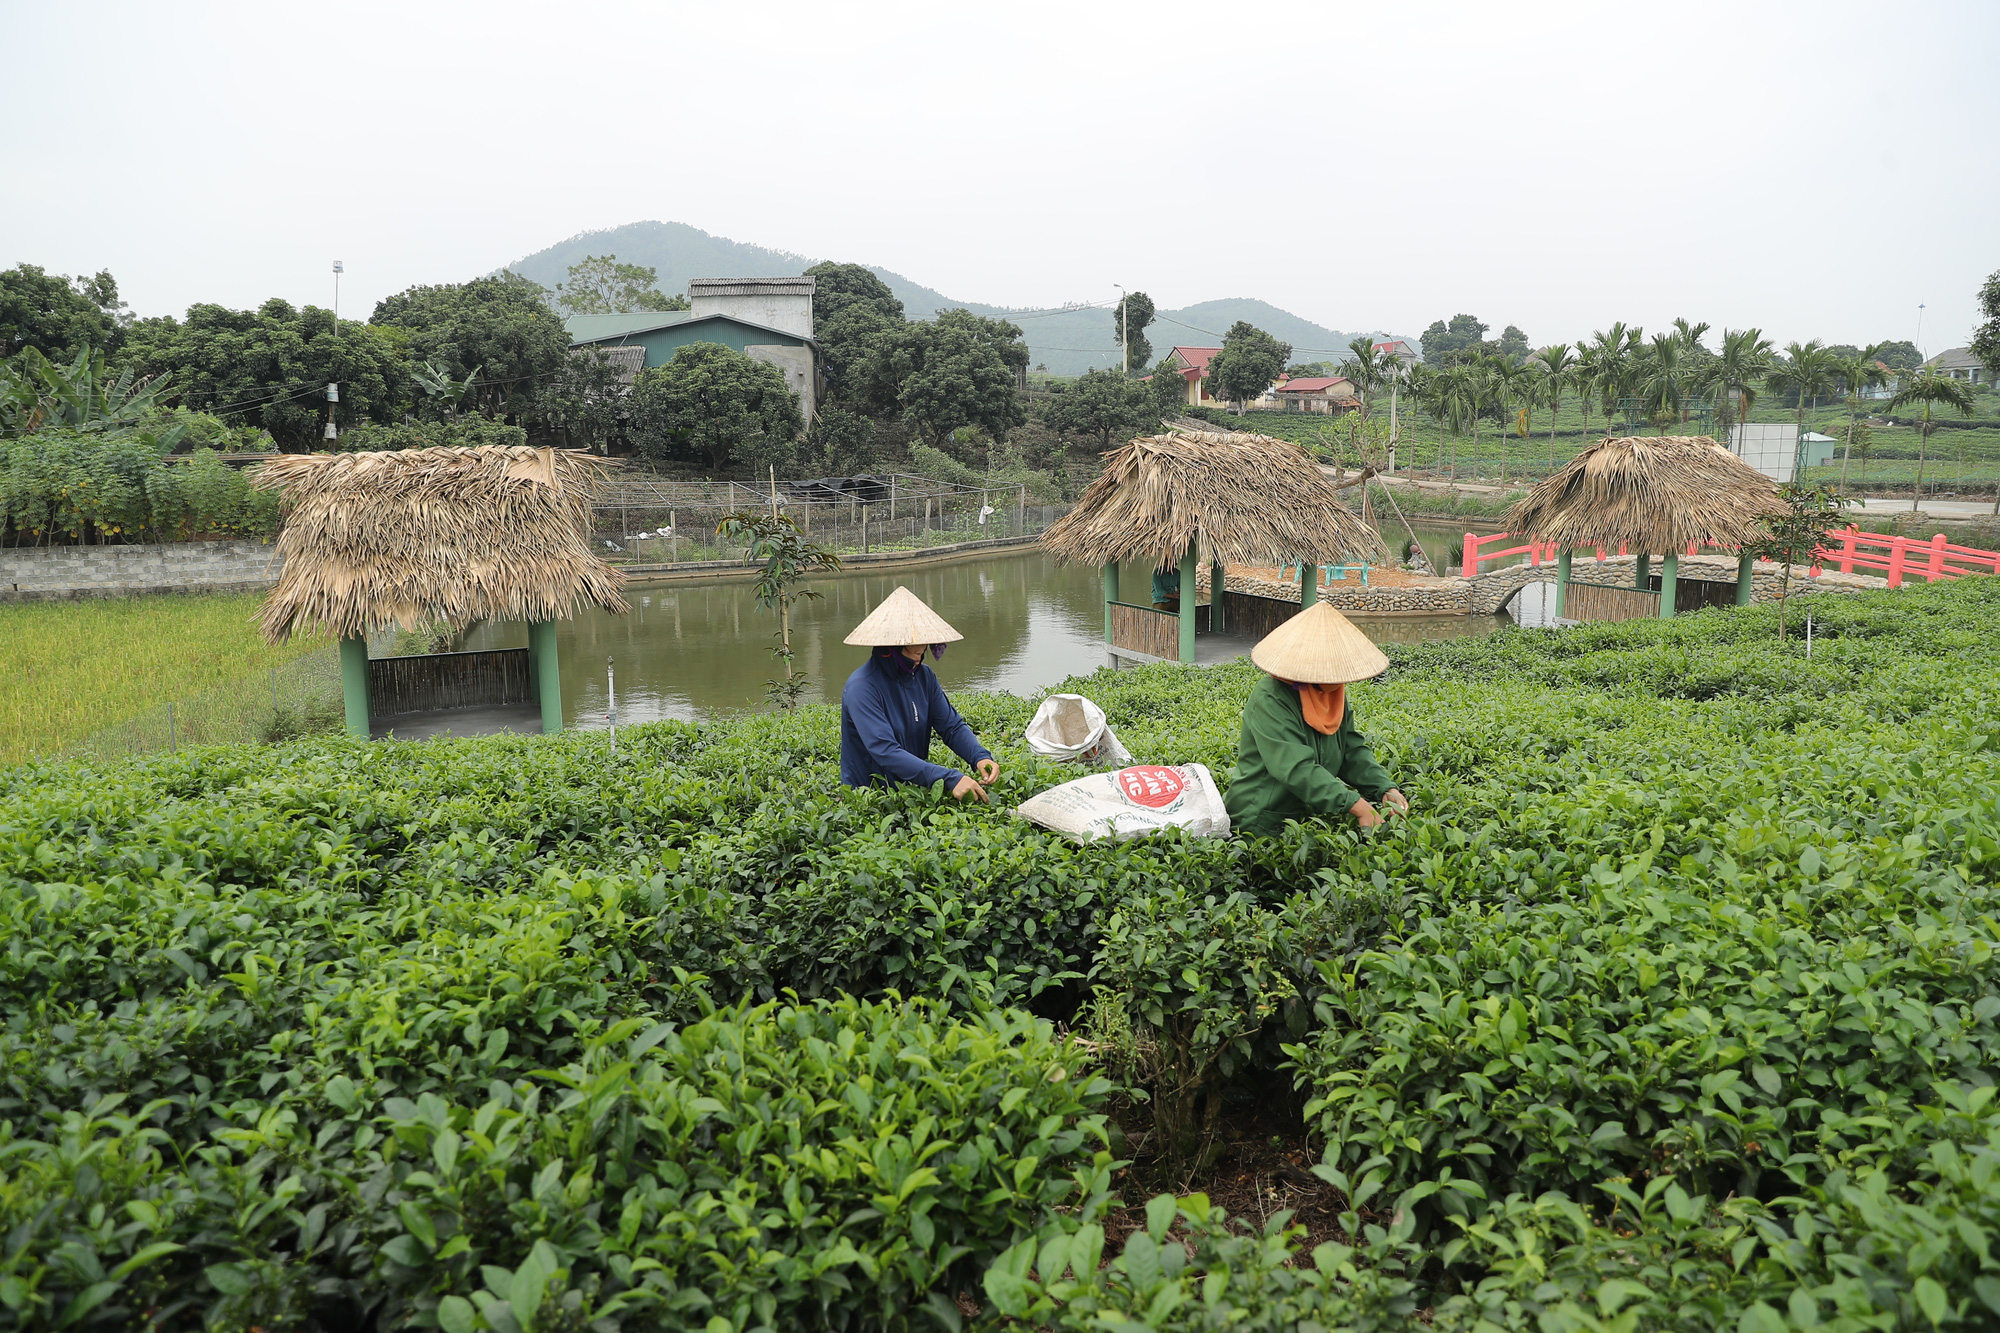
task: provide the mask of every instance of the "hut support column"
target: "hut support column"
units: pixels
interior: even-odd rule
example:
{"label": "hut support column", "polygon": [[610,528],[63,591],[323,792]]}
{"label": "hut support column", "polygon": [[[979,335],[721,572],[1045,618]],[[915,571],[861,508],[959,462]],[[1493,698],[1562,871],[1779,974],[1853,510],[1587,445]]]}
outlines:
{"label": "hut support column", "polygon": [[1223,601],[1226,579],[1225,564],[1218,558],[1211,563],[1211,607],[1209,629],[1211,633],[1222,633],[1225,628],[1225,615]]}
{"label": "hut support column", "polygon": [[347,730],[350,734],[366,740],[370,736],[371,708],[369,689],[369,658],[366,637],[345,637],[340,640],[341,673]]}
{"label": "hut support column", "polygon": [[544,734],[552,734],[562,730],[562,708],[555,624],[551,620],[529,623],[530,653],[534,682],[539,699]]}
{"label": "hut support column", "polygon": [[1635,585],[1636,590],[1647,591],[1650,575],[1650,554],[1642,553],[1637,555],[1635,563],[1636,572]]}
{"label": "hut support column", "polygon": [[1178,615],[1179,645],[1178,655],[1180,663],[1192,665],[1195,660],[1195,616],[1198,593],[1197,581],[1198,565],[1195,542],[1191,541],[1189,546],[1184,552],[1179,566],[1180,588],[1180,603]]}
{"label": "hut support column", "polygon": [[1572,552],[1566,547],[1559,551],[1557,558],[1557,573],[1554,610],[1554,618],[1561,619],[1565,617],[1567,589],[1571,579],[1572,569]]}
{"label": "hut support column", "polygon": [[1318,600],[1319,567],[1315,564],[1311,564],[1302,558],[1299,563],[1301,591],[1300,601],[1302,610],[1313,606]]}
{"label": "hut support column", "polygon": [[1754,596],[1754,565],[1755,557],[1746,551],[1739,556],[1736,596],[1736,606],[1747,606],[1752,603]]}
{"label": "hut support column", "polygon": [[1676,594],[1678,554],[1670,551],[1664,557],[1662,567],[1662,586],[1660,596],[1659,618],[1664,619],[1670,618],[1674,615]]}
{"label": "hut support column", "polygon": [[1108,647],[1113,643],[1112,604],[1120,600],[1120,574],[1118,562],[1114,561],[1105,564],[1102,568],[1104,606],[1104,640]]}

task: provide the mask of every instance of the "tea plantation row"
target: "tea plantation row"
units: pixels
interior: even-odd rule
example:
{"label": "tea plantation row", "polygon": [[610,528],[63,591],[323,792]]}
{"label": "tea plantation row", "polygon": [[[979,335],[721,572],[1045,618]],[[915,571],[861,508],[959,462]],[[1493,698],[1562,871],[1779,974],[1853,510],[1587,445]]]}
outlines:
{"label": "tea plantation row", "polygon": [[[1389,678],[1355,690],[1356,707],[1418,812],[1378,837],[1313,825],[1276,839],[1076,846],[993,810],[917,793],[841,792],[832,711],[590,735],[413,745],[324,742],[0,771],[0,1323],[25,1328],[865,1329],[982,1326],[1163,1329],[2000,1327],[2000,1118],[1991,1077],[2000,1040],[2000,582],[1822,604],[1810,660],[1763,609],[1396,649]],[[1104,1240],[1126,1125],[1179,1172],[1198,1171],[1233,1124],[1292,1089],[1353,1243],[1298,1255],[1281,1218],[1259,1235],[1195,1198],[1160,1197],[1122,1248]],[[1140,671],[1086,683],[1139,757],[1230,767],[1250,668]],[[1008,769],[1008,802],[1071,774],[1034,766],[1016,742],[1032,706],[1004,695],[960,700]]]}

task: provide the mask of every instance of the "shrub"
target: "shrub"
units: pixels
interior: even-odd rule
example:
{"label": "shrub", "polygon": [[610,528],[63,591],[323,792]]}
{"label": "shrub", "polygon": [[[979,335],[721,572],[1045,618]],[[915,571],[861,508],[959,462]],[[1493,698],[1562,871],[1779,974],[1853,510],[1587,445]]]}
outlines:
{"label": "shrub", "polygon": [[[1354,688],[1354,707],[1415,809],[1374,836],[1312,820],[1271,839],[1077,844],[929,790],[840,792],[832,709],[600,733],[400,746],[311,737],[281,748],[215,747],[121,764],[52,763],[0,771],[0,1222],[19,1238],[0,1259],[1,1319],[166,1326],[378,1319],[464,1327],[585,1322],[877,1327],[960,1320],[952,1295],[984,1290],[989,1321],[1177,1327],[1389,1326],[1424,1307],[1439,1328],[1887,1326],[1990,1322],[1994,1288],[1996,935],[2000,858],[1999,581],[1828,601],[1813,657],[1774,639],[1774,608],[1392,648],[1389,676]],[[1173,1206],[1107,1270],[1066,1257],[1110,1204],[1101,1081],[1043,1024],[1085,1004],[1192,1162],[1242,1103],[1294,1078],[1352,1249],[1296,1263],[1287,1224],[1246,1234],[1199,1201]],[[1136,754],[1230,767],[1249,666],[1162,667],[1080,681]],[[1034,701],[974,694],[959,701],[1023,795],[1074,775],[1033,761],[1017,741]]]}
{"label": "shrub", "polygon": [[344,452],[394,450],[437,447],[518,447],[527,445],[527,434],[524,428],[477,415],[453,421],[416,421],[393,424],[361,423],[345,428],[334,447]]}

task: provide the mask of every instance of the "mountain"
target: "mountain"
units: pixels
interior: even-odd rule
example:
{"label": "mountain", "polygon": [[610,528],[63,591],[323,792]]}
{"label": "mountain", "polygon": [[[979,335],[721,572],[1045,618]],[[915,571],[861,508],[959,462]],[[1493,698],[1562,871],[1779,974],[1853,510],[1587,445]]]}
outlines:
{"label": "mountain", "polygon": [[[654,267],[660,291],[681,293],[693,277],[792,277],[818,261],[814,258],[715,236],[683,223],[648,221],[579,234],[505,266],[551,289],[566,279],[568,267],[591,255],[616,255],[620,261]],[[940,310],[963,307],[977,314],[1007,318],[1021,326],[1034,364],[1064,376],[1117,365],[1116,306],[1032,311],[953,299],[893,271],[870,265],[915,320],[932,317]],[[1336,360],[1354,334],[1331,330],[1258,299],[1229,298],[1158,312],[1147,333],[1157,359],[1174,345],[1215,346],[1232,323],[1243,319],[1293,345],[1296,361]]]}

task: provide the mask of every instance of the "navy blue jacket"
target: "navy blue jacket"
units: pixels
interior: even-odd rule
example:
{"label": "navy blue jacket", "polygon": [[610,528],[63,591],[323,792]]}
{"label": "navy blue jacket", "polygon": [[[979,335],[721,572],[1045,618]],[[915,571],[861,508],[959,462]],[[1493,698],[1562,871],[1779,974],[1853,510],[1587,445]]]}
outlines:
{"label": "navy blue jacket", "polygon": [[891,657],[874,656],[848,678],[842,693],[841,779],[847,786],[860,787],[876,779],[930,785],[940,781],[956,783],[957,772],[927,760],[932,731],[970,765],[992,757],[948,700],[933,670],[922,664],[906,674]]}

